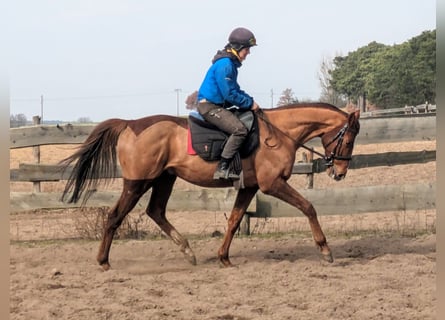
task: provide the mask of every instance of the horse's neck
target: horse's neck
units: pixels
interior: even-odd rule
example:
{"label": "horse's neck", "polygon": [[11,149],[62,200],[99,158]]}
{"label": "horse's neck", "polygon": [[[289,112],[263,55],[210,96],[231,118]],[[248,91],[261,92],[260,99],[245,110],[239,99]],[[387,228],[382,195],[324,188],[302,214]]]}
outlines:
{"label": "horse's neck", "polygon": [[304,143],[316,137],[321,136],[325,133],[330,131],[344,123],[345,119],[341,113],[334,110],[311,108],[297,108],[293,109],[291,108],[278,112],[274,112],[267,115],[271,123],[273,123],[277,128],[296,141]]}

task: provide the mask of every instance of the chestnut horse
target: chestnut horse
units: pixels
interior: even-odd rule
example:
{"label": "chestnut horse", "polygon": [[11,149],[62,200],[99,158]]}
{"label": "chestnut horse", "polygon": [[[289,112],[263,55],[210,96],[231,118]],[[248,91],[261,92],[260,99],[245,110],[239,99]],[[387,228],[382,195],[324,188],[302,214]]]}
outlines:
{"label": "chestnut horse", "polygon": [[[104,229],[97,260],[104,270],[110,269],[109,254],[114,234],[126,216],[134,207],[143,194],[151,188],[152,192],[146,212],[178,246],[190,263],[196,264],[196,258],[187,241],[166,218],[166,207],[177,176],[195,185],[206,187],[230,187],[234,184],[228,180],[213,180],[213,174],[216,168],[217,161],[208,162],[196,155],[190,155],[187,151],[188,119],[165,115],[156,115],[135,120],[111,119],[99,123],[75,153],[61,162],[65,166],[75,163],[62,196],[62,201],[69,196],[68,202],[77,202],[83,196],[84,203],[95,190],[103,177],[113,177],[117,169],[117,158],[120,164],[123,180],[123,188],[120,198],[109,213]],[[228,227],[221,246],[218,251],[219,260],[223,266],[230,266],[229,249],[234,235],[251,201],[258,190],[282,200],[299,209],[307,216],[314,240],[325,260],[332,262],[333,258],[313,205],[287,183],[294,165],[296,150],[306,142],[316,137],[320,137],[326,154],[317,153],[327,159],[327,173],[336,180],[345,178],[353,150],[354,142],[359,130],[359,111],[348,114],[331,105],[322,103],[307,103],[262,110],[257,113],[260,137],[259,146],[251,155],[242,160],[244,187],[239,189],[228,222]]]}

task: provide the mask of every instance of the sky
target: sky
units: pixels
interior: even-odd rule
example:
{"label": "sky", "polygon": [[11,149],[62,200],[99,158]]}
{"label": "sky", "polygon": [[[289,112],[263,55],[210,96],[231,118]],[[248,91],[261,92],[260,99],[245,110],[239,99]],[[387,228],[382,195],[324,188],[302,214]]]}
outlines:
{"label": "sky", "polygon": [[400,44],[428,30],[436,29],[436,0],[381,0],[367,1],[345,0],[322,0],[306,1],[284,0],[269,1],[239,0],[214,1],[206,0],[165,0],[161,1],[123,0],[15,0],[3,5],[2,24],[9,50],[5,52],[9,82],[10,114],[23,114],[30,120],[37,115],[45,120],[75,121],[83,117],[98,122],[111,118],[134,119],[156,114],[187,115],[189,111],[185,107],[185,97],[198,89],[216,51],[224,47],[230,32],[236,27],[243,26],[253,31],[258,43],[239,70],[238,81],[242,89],[248,93],[265,109],[275,106],[283,90],[290,87],[298,99],[318,100],[321,92],[318,75],[322,61],[340,55],[344,56],[374,41],[387,45]]}

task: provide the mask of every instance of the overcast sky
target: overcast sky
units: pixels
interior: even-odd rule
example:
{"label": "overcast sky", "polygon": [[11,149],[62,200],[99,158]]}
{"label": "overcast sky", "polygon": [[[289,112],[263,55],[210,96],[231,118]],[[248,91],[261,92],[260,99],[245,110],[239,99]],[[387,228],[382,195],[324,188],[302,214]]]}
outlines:
{"label": "overcast sky", "polygon": [[284,89],[291,88],[298,99],[319,99],[320,88],[317,76],[323,59],[346,54],[374,41],[388,45],[401,44],[424,31],[436,29],[436,0],[380,0],[368,1],[346,0],[322,0],[306,1],[284,0],[271,1],[239,0],[212,1],[208,0],[119,1],[115,0],[15,0],[8,2],[6,10],[7,40],[11,49],[7,54],[10,84],[10,114],[24,113],[29,120],[42,113],[41,98],[43,94],[43,120],[77,121],[82,116],[97,122],[114,117],[130,119],[156,114],[186,115],[185,102],[187,95],[198,89],[216,51],[226,45],[228,35],[233,28],[243,26],[253,30],[258,43],[240,69],[238,80],[242,88],[256,99],[261,107],[268,108],[275,104]]}

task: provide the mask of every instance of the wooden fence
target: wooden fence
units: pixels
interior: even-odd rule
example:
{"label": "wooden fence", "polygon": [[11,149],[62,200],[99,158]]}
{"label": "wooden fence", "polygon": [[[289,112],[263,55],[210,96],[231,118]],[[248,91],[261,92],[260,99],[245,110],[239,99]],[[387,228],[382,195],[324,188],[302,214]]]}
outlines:
{"label": "wooden fence", "polygon": [[391,117],[397,115],[405,115],[410,116],[414,114],[431,113],[436,113],[436,105],[432,105],[428,103],[418,105],[414,106],[410,106],[406,105],[405,107],[388,109],[381,109],[364,112],[362,112],[361,117],[365,118],[366,117],[382,117],[389,116]]}
{"label": "wooden fence", "polygon": [[[319,215],[402,210],[411,210],[435,208],[436,183],[432,183],[411,185],[372,186],[323,190],[317,189],[299,191],[312,201]],[[374,118],[361,118],[361,131],[356,140],[356,144],[372,144],[386,142],[436,140],[436,115],[424,114],[410,117]],[[36,126],[10,129],[10,148],[34,147],[44,145],[83,143],[95,125],[74,125]],[[230,211],[236,195],[234,189],[203,189],[198,191],[184,191],[174,190],[168,206],[169,210],[207,210]],[[408,152],[394,152],[366,155],[357,155],[352,158],[350,169],[379,166],[388,166],[413,163],[423,163],[436,160],[436,150],[432,151]],[[12,212],[43,208],[77,207],[81,204],[66,204],[59,201],[60,194],[35,192],[31,193],[11,192],[10,197],[10,207]],[[32,182],[65,180],[69,173],[69,169],[63,176],[58,165],[37,163],[31,164],[21,163],[18,169],[10,170],[10,180]],[[296,210],[281,201],[258,192],[256,199],[249,208],[247,218],[243,225],[248,226],[248,217],[272,217],[295,216]],[[96,192],[88,202],[88,206],[111,206],[117,201],[120,192]],[[323,160],[318,159],[307,163],[296,163],[292,171],[296,174],[312,174],[325,171]],[[147,192],[136,208],[144,208],[151,192]],[[319,140],[315,139],[307,145],[315,147],[321,146]]]}

